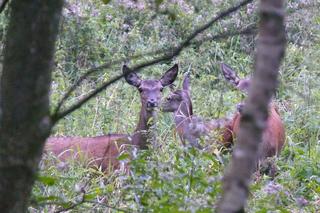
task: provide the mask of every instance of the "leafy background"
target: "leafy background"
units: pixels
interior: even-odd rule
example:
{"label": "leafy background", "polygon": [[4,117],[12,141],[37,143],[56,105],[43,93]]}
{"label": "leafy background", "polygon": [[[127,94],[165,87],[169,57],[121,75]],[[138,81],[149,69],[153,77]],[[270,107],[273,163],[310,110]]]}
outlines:
{"label": "leafy background", "polygon": [[[190,148],[183,148],[175,133],[171,115],[160,112],[157,124],[159,146],[133,154],[130,176],[121,170],[105,176],[101,171],[95,170],[76,160],[57,164],[53,156],[46,156],[40,164],[40,170],[29,208],[29,212],[52,212],[68,209],[73,212],[212,212],[221,194],[221,178],[231,156],[213,143],[211,151],[201,151]],[[320,15],[319,3],[315,0],[289,0],[286,4],[287,8],[286,27],[288,42],[286,56],[281,68],[279,88],[275,97],[286,127],[286,146],[277,161],[278,175],[272,180],[266,176],[260,176],[252,183],[250,198],[247,208],[247,212],[320,212],[320,206],[320,86]],[[89,68],[120,59],[128,56],[170,47],[179,43],[198,26],[204,23],[220,11],[234,4],[238,1],[204,0],[135,1],[125,0],[112,1],[104,0],[67,0],[63,13],[56,49],[51,98],[52,108],[57,105],[66,90]],[[220,73],[219,63],[223,62],[230,65],[243,77],[252,73],[255,36],[234,36],[221,41],[208,41],[199,46],[193,45],[185,50],[173,60],[143,70],[140,75],[145,78],[158,77],[175,63],[179,64],[180,72],[176,85],[181,86],[183,72],[191,71],[192,96],[195,114],[207,118],[230,117],[234,113],[236,104],[244,98],[227,84]],[[68,116],[55,127],[53,135],[68,135],[93,136],[111,133],[132,133],[136,125],[140,108],[140,100],[138,92],[122,80],[113,85],[72,114]],[[200,38],[231,30],[253,26],[257,21],[257,3],[249,5],[216,24],[199,36]],[[68,107],[102,83],[121,72],[121,63],[112,68],[95,73],[80,86],[66,103]],[[7,24],[7,17],[10,11],[6,10],[0,18],[1,51]],[[144,57],[126,62],[130,65],[153,58],[150,54]],[[123,155],[119,158],[124,162],[128,161],[127,155]]]}

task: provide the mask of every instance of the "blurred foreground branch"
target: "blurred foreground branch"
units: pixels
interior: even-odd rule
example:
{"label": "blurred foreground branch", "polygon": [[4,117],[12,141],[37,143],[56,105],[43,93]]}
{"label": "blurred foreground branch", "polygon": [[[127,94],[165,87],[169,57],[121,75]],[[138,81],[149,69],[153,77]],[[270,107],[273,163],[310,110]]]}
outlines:
{"label": "blurred foreground branch", "polygon": [[235,149],[233,153],[231,164],[229,168],[226,172],[223,181],[223,195],[218,207],[218,212],[222,213],[237,212],[243,212],[249,192],[249,187],[251,176],[256,167],[257,159],[257,154],[261,139],[262,133],[266,125],[268,114],[268,105],[272,96],[277,86],[277,80],[279,67],[285,51],[284,9],[282,0],[261,0],[259,7],[260,16],[259,35],[257,43],[257,51],[255,61],[255,72],[253,76],[252,83],[240,123],[240,128]]}

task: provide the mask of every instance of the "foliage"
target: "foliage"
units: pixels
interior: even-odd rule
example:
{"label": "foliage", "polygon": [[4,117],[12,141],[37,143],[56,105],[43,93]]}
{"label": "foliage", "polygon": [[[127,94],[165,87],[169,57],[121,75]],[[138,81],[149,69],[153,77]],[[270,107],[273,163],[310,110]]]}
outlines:
{"label": "foliage", "polygon": [[[223,153],[215,144],[210,150],[201,151],[190,148],[183,148],[174,130],[171,115],[160,113],[157,124],[159,147],[154,147],[148,151],[140,151],[133,154],[134,158],[130,163],[131,175],[118,171],[110,175],[105,175],[76,161],[56,164],[53,156],[46,156],[41,165],[29,210],[33,212],[52,212],[65,208],[70,208],[75,212],[90,211],[133,212],[212,212],[221,192],[221,177],[231,155]],[[319,69],[320,47],[320,24],[319,7],[305,7],[318,1],[288,1],[288,16],[287,21],[288,43],[286,57],[281,70],[280,84],[276,99],[286,127],[287,135],[287,144],[277,162],[278,174],[273,181],[267,176],[258,177],[253,183],[251,197],[247,208],[247,212],[320,212],[320,145],[319,141],[320,113]],[[184,39],[192,31],[222,9],[234,4],[234,0],[222,1],[218,0],[208,1],[181,0],[159,1],[100,1],[68,0],[63,13],[63,19],[57,44],[51,99],[52,107],[56,106],[65,91],[89,68],[100,65],[107,61],[115,61],[123,57],[169,47]],[[196,114],[208,118],[231,116],[235,109],[235,105],[244,98],[236,91],[232,91],[220,74],[219,63],[223,61],[236,69],[241,77],[251,73],[253,60],[254,36],[236,36],[222,41],[209,41],[200,46],[193,46],[187,49],[173,61],[151,67],[141,73],[142,76],[159,76],[174,63],[178,61],[181,73],[191,71],[192,97]],[[113,132],[130,133],[134,131],[140,104],[138,91],[121,81],[112,86],[61,122],[54,129],[55,135],[99,135]],[[251,25],[257,21],[255,3],[213,26],[199,37]],[[75,102],[102,82],[121,72],[120,65],[113,70],[106,70],[96,73],[81,85],[68,101],[67,106]],[[1,38],[7,23],[5,16],[0,16]],[[150,59],[151,54],[142,58],[130,60],[128,65]],[[181,85],[182,73],[177,84]],[[124,155],[122,161],[128,161]]]}

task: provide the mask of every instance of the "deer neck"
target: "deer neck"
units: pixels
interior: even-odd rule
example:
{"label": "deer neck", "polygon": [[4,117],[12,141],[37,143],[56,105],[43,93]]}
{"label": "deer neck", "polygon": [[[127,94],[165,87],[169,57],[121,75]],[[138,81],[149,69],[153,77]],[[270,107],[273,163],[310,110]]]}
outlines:
{"label": "deer neck", "polygon": [[191,121],[193,113],[192,108],[191,102],[186,100],[184,101],[182,101],[179,107],[174,113],[174,118],[176,127],[179,127],[184,128],[184,126],[189,124]]}
{"label": "deer neck", "polygon": [[140,112],[139,121],[135,131],[132,137],[132,143],[137,146],[141,149],[147,149],[150,142],[155,142],[156,137],[155,132],[156,117],[157,113],[157,109],[154,109],[148,110],[146,106],[143,105]]}

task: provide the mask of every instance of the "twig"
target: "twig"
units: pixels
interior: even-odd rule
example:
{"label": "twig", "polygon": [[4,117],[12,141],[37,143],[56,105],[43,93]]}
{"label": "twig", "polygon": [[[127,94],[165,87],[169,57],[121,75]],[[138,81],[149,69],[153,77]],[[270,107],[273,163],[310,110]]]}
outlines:
{"label": "twig", "polygon": [[9,1],[10,0],[3,0],[1,5],[0,8],[0,12],[1,14],[4,10]]}
{"label": "twig", "polygon": [[197,40],[191,43],[193,45],[200,45],[204,43],[205,42],[215,40],[219,40],[234,36],[239,35],[251,35],[257,33],[257,28],[254,24],[253,26],[250,26],[242,30],[238,29],[231,32],[225,32],[215,35],[211,36],[207,36],[200,40]]}
{"label": "twig", "polygon": [[81,201],[78,202],[73,204],[70,206],[66,208],[64,208],[54,212],[55,213],[59,213],[71,210],[84,203],[85,201],[85,193],[82,193],[82,196]]}
{"label": "twig", "polygon": [[[104,64],[90,69],[83,74],[68,90],[64,95],[62,99],[59,102],[53,112],[53,114],[57,114],[63,104],[75,89],[86,79],[92,74],[100,70],[109,68],[125,61],[142,58],[143,57],[152,55],[154,56],[168,52],[173,52],[175,48],[176,50],[178,47],[179,46],[173,47],[163,49],[159,49],[154,51],[148,51],[144,53],[121,58],[117,60],[108,62]],[[240,35],[252,34],[256,28],[257,27],[253,26],[247,28],[243,30],[236,30],[233,32],[227,33],[229,32],[221,33],[219,37],[219,35],[212,36],[208,36],[200,40],[199,40],[192,42],[192,45],[200,45],[205,42],[211,40],[223,38],[231,36]]]}
{"label": "twig", "polygon": [[[165,53],[163,56],[154,59],[137,65],[131,68],[130,72],[137,72],[141,69],[158,63],[164,61],[172,59],[174,57],[179,55],[182,50],[190,45],[192,40],[199,34],[207,29],[216,22],[221,19],[236,11],[240,8],[253,1],[251,0],[245,0],[234,6],[222,12],[212,19],[207,23],[197,29],[192,33],[179,45],[170,52]],[[59,111],[55,110],[53,115],[51,116],[53,125],[59,120],[79,108],[85,103],[89,100],[94,97],[102,91],[109,86],[122,78],[125,74],[121,74],[104,83],[99,87],[88,95],[82,99],[77,103],[76,103],[69,108],[59,113]],[[61,101],[58,108],[62,105]],[[219,37],[221,35],[216,35]],[[64,100],[67,98],[63,98]]]}
{"label": "twig", "polygon": [[[69,207],[55,211],[55,213],[58,213],[66,211],[73,209],[78,206],[82,204],[87,203],[99,205],[104,207],[118,211],[128,213],[126,212],[131,212],[133,211],[121,209],[113,206],[108,205],[108,204],[92,201],[86,200],[82,200],[84,201],[80,203],[80,202],[73,205]],[[63,203],[59,202],[43,202],[38,204],[42,206],[53,205],[63,205]]]}
{"label": "twig", "polygon": [[160,53],[162,53],[158,50],[156,51],[150,51],[142,54],[138,54],[127,57],[123,57],[117,60],[108,62],[104,64],[90,69],[85,72],[68,90],[58,104],[54,111],[54,114],[58,113],[58,112],[63,104],[75,89],[86,79],[92,74],[100,70],[109,68],[115,65],[119,64],[124,61],[126,61],[130,59],[136,59],[141,58],[147,55],[156,55]]}
{"label": "twig", "polygon": [[[125,75],[121,74],[117,76],[108,81],[105,82],[99,87],[95,90],[90,93],[85,97],[78,102],[73,105],[69,108],[62,112],[57,112],[55,113],[51,116],[53,124],[54,124],[59,120],[82,106],[82,105],[102,91],[106,88],[120,79]],[[136,66],[131,69],[131,72],[137,71],[140,69],[157,63],[163,61],[170,59],[174,56],[179,54],[179,53],[175,52],[170,55],[165,55],[165,56]],[[214,36],[206,37],[203,41],[216,40],[225,38],[243,33],[244,34],[249,34],[253,31],[245,30],[240,33],[239,32],[235,33],[229,33],[221,34]],[[202,40],[194,43],[202,43]]]}
{"label": "twig", "polygon": [[85,201],[85,203],[90,203],[100,205],[106,207],[110,209],[116,210],[118,211],[128,213],[133,211],[121,209],[113,206],[107,205],[109,204],[102,203],[91,201]]}
{"label": "twig", "polygon": [[[109,205],[104,203],[96,202],[91,200],[87,200],[86,201],[85,196],[87,193],[85,190],[85,187],[88,186],[89,183],[92,179],[92,177],[88,179],[81,188],[81,196],[82,196],[80,201],[69,206],[70,207],[63,208],[59,210],[55,211],[55,213],[59,213],[71,210],[77,207],[82,204],[87,203],[95,204],[103,206],[108,208],[111,209],[123,212],[130,212],[132,211],[122,209],[112,206]],[[40,203],[40,205],[63,205],[63,203],[57,202],[49,202],[45,203]]]}

